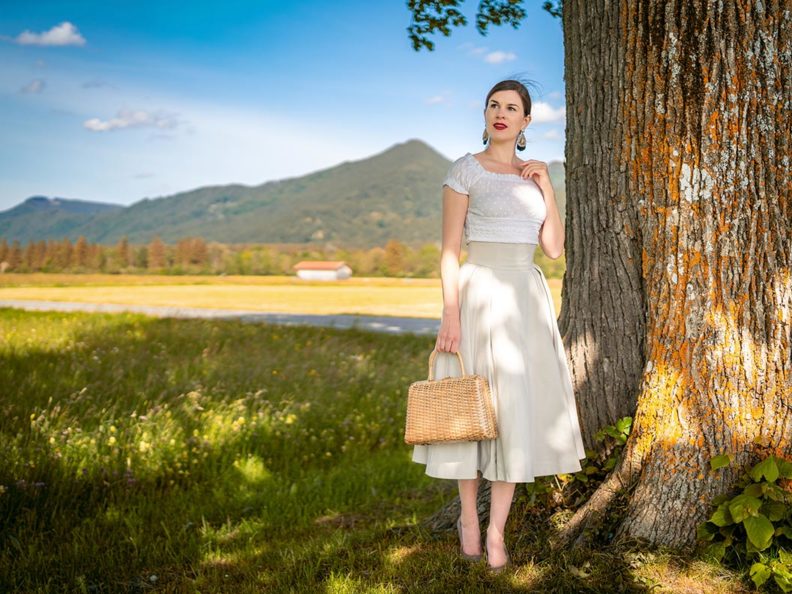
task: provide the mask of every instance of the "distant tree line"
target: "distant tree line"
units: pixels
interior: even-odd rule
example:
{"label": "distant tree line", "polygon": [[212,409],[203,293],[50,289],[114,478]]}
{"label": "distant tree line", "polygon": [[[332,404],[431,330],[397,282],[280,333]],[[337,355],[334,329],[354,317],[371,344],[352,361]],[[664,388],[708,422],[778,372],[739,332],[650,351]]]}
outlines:
{"label": "distant tree line", "polygon": [[[383,247],[363,248],[285,244],[228,244],[206,241],[199,237],[184,238],[173,244],[167,244],[157,237],[146,244],[132,244],[124,237],[112,246],[91,243],[81,236],[74,243],[70,239],[30,241],[23,247],[17,240],[10,243],[5,239],[0,239],[0,272],[26,273],[31,272],[138,274],[144,273],[177,275],[182,274],[294,275],[293,265],[303,260],[324,260],[345,261],[357,276],[373,276],[435,278],[439,276],[439,245],[430,242],[419,246],[410,246],[396,240],[390,240]],[[560,278],[564,270],[563,258],[553,261],[543,255],[540,248],[537,253],[537,262],[548,277]]]}

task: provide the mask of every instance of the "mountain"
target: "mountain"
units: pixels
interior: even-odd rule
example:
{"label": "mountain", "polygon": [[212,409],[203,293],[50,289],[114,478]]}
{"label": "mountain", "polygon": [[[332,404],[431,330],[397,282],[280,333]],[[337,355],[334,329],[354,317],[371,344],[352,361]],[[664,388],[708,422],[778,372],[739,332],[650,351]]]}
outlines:
{"label": "mountain", "polygon": [[12,240],[17,239],[21,242],[42,239],[60,239],[73,236],[73,231],[98,214],[123,211],[124,207],[119,205],[59,198],[49,198],[41,196],[33,196],[9,210],[0,213],[0,237]]}
{"label": "mountain", "polygon": [[[382,245],[392,238],[410,244],[439,241],[441,211],[440,184],[451,162],[421,140],[408,140],[364,160],[344,162],[336,166],[299,177],[267,182],[258,186],[231,185],[204,187],[166,197],[142,200],[127,207],[80,201],[34,197],[8,211],[0,212],[0,236],[8,240],[73,239],[83,234],[89,241],[110,245],[126,235],[131,243],[147,243],[157,234],[169,244],[189,235],[227,243],[328,243],[352,247]],[[563,181],[563,164],[550,164],[551,177],[558,188],[559,208],[563,206],[563,182],[558,183],[559,172]]]}

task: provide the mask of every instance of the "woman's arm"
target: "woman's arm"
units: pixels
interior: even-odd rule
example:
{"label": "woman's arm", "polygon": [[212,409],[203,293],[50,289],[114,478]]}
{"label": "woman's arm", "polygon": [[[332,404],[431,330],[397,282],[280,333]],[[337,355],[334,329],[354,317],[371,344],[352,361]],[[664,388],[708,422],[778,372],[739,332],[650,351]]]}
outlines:
{"label": "woman's arm", "polygon": [[467,195],[458,193],[446,185],[443,189],[442,243],[441,258],[441,275],[443,298],[443,309],[441,323],[436,342],[437,351],[450,352],[456,352],[459,346],[460,336],[460,315],[458,290],[459,260],[461,249],[462,236],[469,200]]}
{"label": "woman's arm", "polygon": [[565,238],[564,230],[555,198],[554,190],[551,184],[547,183],[546,187],[540,186],[544,199],[547,211],[546,218],[540,230],[539,237],[539,241],[543,251],[550,259],[556,259],[563,254]]}
{"label": "woman's arm", "polygon": [[563,252],[565,239],[564,230],[556,202],[554,190],[550,178],[547,164],[537,160],[529,160],[522,163],[522,177],[532,179],[539,187],[542,193],[546,207],[546,217],[539,233],[539,242],[545,255],[552,259],[557,259]]}

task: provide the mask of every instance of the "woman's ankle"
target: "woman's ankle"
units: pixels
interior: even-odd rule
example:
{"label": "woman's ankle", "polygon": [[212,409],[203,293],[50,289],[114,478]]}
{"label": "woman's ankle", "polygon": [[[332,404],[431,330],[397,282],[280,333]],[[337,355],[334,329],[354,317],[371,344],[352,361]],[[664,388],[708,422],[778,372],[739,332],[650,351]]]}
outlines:
{"label": "woman's ankle", "polygon": [[504,536],[503,532],[494,525],[490,524],[487,528],[486,532],[488,540],[492,539],[493,543],[499,543],[504,541]]}

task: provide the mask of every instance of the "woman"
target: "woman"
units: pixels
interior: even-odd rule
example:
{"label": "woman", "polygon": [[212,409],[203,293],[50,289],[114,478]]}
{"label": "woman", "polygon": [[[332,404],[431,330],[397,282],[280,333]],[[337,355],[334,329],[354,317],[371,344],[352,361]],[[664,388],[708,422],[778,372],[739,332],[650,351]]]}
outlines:
{"label": "woman", "polygon": [[[484,151],[475,155],[467,153],[452,164],[443,185],[443,221],[441,266],[443,313],[435,349],[449,353],[459,351],[467,372],[486,376],[492,392],[499,431],[498,439],[414,447],[413,460],[425,464],[429,476],[458,480],[462,512],[457,523],[462,557],[475,561],[483,556],[476,501],[480,476],[491,482],[491,508],[485,543],[489,567],[498,572],[510,562],[504,541],[504,531],[516,483],[533,481],[538,476],[581,471],[580,460],[585,456],[568,367],[549,289],[540,268],[532,262],[537,243],[548,257],[556,259],[563,253],[564,233],[546,163],[535,160],[522,161],[515,156],[515,147],[525,150],[524,131],[531,121],[531,97],[525,86],[517,80],[502,80],[489,91],[485,104]],[[436,378],[459,374],[455,357],[437,357]],[[468,259],[460,268],[459,261],[463,231],[467,243]]]}

